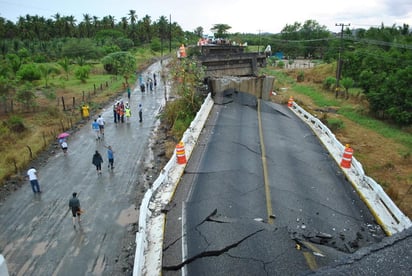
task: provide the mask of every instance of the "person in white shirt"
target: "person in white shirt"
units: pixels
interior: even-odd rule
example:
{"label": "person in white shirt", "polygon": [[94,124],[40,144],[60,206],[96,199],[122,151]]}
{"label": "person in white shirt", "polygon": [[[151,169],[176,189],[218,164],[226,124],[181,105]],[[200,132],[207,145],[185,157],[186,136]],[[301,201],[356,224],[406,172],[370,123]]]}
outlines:
{"label": "person in white shirt", "polygon": [[61,142],[61,147],[65,156],[67,153],[68,145],[66,141],[67,140],[63,140],[62,144]]}
{"label": "person in white shirt", "polygon": [[37,170],[33,167],[32,167],[27,171],[27,175],[32,187],[33,192],[36,193],[41,193],[41,192],[38,180],[38,175]]}
{"label": "person in white shirt", "polygon": [[104,128],[105,122],[102,116],[100,114],[97,119],[97,123],[99,124],[100,133],[103,137],[104,135]]}

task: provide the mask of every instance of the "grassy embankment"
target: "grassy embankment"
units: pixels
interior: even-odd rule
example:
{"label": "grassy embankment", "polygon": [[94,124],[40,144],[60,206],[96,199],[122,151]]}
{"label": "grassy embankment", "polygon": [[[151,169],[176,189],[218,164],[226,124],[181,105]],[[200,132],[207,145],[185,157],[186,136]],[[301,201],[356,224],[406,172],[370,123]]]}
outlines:
{"label": "grassy embankment", "polygon": [[297,76],[302,70],[290,70],[286,69],[280,70],[270,67],[263,69],[262,73],[275,76],[275,87],[279,95],[272,97],[273,101],[285,104],[290,96],[294,97],[295,101],[310,113],[315,115],[328,125],[342,144],[350,144],[354,151],[355,158],[362,163],[365,173],[377,181],[405,214],[412,218],[412,128],[401,128],[376,119],[369,115],[367,101],[359,89],[349,89],[350,98],[346,100],[340,97],[336,99],[334,93],[323,89],[322,82],[328,76],[334,76],[335,69],[329,65],[320,65],[310,69],[304,69],[305,82],[296,82]]}
{"label": "grassy embankment", "polygon": [[[35,111],[28,111],[16,107],[14,112],[0,115],[3,123],[0,127],[0,152],[2,157],[0,161],[0,183],[4,184],[5,180],[9,180],[15,178],[20,179],[31,160],[35,159],[38,155],[52,143],[56,141],[56,134],[75,128],[78,123],[86,123],[81,119],[80,106],[83,100],[89,104],[91,115],[95,114],[101,107],[121,93],[125,91],[123,84],[124,80],[121,76],[116,77],[106,74],[101,64],[93,64],[88,80],[84,83],[74,77],[73,71],[68,75],[70,79],[66,80],[66,75],[61,69],[61,74],[54,75],[48,82],[49,89],[44,88],[45,81],[41,80],[35,83],[36,91],[36,106]],[[147,49],[139,49],[135,54],[139,71],[146,67],[157,54]],[[136,76],[129,79],[129,84],[135,84]],[[63,112],[62,97],[64,97],[66,111]],[[20,132],[12,129],[14,125],[19,125]],[[75,108],[73,108],[73,98],[75,98]]]}

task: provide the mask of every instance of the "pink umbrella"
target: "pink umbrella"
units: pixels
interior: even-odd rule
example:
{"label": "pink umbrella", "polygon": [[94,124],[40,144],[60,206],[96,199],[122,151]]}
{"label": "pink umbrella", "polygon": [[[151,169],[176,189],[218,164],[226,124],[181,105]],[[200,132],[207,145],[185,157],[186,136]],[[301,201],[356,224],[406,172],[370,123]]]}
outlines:
{"label": "pink umbrella", "polygon": [[56,137],[59,139],[63,139],[68,137],[69,136],[71,135],[65,132],[62,133],[61,133]]}

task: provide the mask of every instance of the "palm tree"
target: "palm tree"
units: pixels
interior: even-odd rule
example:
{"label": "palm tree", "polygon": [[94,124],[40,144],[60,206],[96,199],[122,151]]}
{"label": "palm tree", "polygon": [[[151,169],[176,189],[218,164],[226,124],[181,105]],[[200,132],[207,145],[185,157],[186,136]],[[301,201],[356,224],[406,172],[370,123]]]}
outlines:
{"label": "palm tree", "polygon": [[122,17],[121,20],[121,26],[122,30],[126,33],[128,26],[128,24],[127,17]]}
{"label": "palm tree", "polygon": [[91,19],[90,15],[86,13],[87,14],[83,14],[83,20],[85,28],[86,33],[86,37],[89,38],[91,34]]}
{"label": "palm tree", "polygon": [[228,30],[232,28],[232,27],[226,24],[215,24],[211,29],[211,30],[215,35],[215,37],[222,38],[224,38],[227,33]]}
{"label": "palm tree", "polygon": [[150,44],[152,36],[151,19],[149,15],[146,15],[142,20],[142,26],[141,33],[144,34],[143,41]]}
{"label": "palm tree", "polygon": [[62,68],[66,74],[66,80],[69,80],[70,65],[70,61],[69,58],[65,57],[63,59],[58,62],[58,63]]}
{"label": "palm tree", "polygon": [[132,27],[133,28],[137,20],[137,18],[136,11],[134,10],[129,10],[129,15],[130,23]]}
{"label": "palm tree", "polygon": [[132,40],[132,41],[136,43],[137,37],[136,24],[137,18],[136,11],[134,10],[130,10],[129,13],[130,24],[131,26],[130,37]]}

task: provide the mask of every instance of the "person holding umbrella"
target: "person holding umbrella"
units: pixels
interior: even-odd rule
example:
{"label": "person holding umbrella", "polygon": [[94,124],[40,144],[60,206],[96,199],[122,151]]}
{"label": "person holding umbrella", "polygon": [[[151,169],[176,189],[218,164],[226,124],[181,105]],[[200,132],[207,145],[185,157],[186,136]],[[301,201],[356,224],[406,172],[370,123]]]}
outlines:
{"label": "person holding umbrella", "polygon": [[61,143],[61,147],[65,156],[67,155],[68,145],[66,139],[64,139]]}
{"label": "person holding umbrella", "polygon": [[59,139],[59,143],[63,151],[64,155],[68,154],[67,153],[68,146],[67,141],[67,137],[69,137],[69,134],[65,132],[61,133],[56,137]]}

